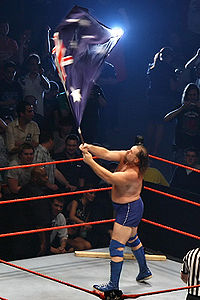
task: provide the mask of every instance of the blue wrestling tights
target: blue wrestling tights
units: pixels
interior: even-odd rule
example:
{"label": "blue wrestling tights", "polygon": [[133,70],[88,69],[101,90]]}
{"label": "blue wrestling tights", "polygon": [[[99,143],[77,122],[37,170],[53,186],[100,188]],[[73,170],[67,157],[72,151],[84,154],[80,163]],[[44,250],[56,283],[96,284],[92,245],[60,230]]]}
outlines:
{"label": "blue wrestling tights", "polygon": [[[118,289],[119,287],[119,281],[122,268],[123,262],[123,260],[119,262],[115,262],[111,260],[110,265],[110,285],[111,283],[114,289]],[[123,250],[118,250],[118,248],[123,248],[124,250],[125,245],[115,240],[111,240],[109,250],[110,248],[110,254],[111,258],[114,257],[122,257],[123,259]]]}

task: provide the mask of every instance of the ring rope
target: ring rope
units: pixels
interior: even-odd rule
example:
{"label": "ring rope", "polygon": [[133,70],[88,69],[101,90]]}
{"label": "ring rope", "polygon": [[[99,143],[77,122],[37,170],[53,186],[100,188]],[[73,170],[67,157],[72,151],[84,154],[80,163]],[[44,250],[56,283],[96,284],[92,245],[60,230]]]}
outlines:
{"label": "ring rope", "polygon": [[[79,227],[89,225],[93,225],[111,222],[113,222],[116,220],[114,219],[108,219],[110,220],[106,220],[91,222],[83,223],[79,224],[67,225],[52,227],[37,229],[22,231],[17,232],[0,234],[0,238],[3,237],[14,236],[28,234],[42,232],[47,231],[51,231],[54,229],[59,229],[68,228]],[[177,229],[151,221],[143,218],[142,217],[142,221],[161,228],[176,232],[177,233],[185,235],[200,240],[200,237]]]}
{"label": "ring rope", "polygon": [[[12,166],[6,167],[2,167],[1,166],[0,171],[10,170],[12,169],[25,168],[39,166],[43,166],[47,165],[56,164],[72,162],[79,161],[83,161],[83,158],[78,158],[76,159],[62,160],[47,162],[36,163],[24,165]],[[196,172],[200,173],[200,170],[192,167],[187,166],[183,164],[178,163],[165,159],[154,156],[149,154],[149,157],[155,159],[171,164],[177,166],[185,168]],[[93,157],[93,159],[97,159],[97,157]]]}
{"label": "ring rope", "polygon": [[[83,158],[79,158],[75,159],[61,160],[55,161],[35,163],[23,165],[10,166],[6,167],[2,167],[1,166],[0,171],[4,171],[8,170],[24,168],[39,166],[43,166],[48,165],[64,163],[80,161],[83,161]],[[93,157],[93,159],[95,159],[98,157]]]}
{"label": "ring rope", "polygon": [[179,233],[193,238],[198,239],[200,240],[200,237],[186,232],[176,229],[173,228],[165,225],[154,222],[146,219],[142,218],[142,221],[150,224],[153,225],[160,227],[164,229],[165,229],[176,232],[177,233]]}
{"label": "ring rope", "polygon": [[102,188],[86,190],[70,192],[62,193],[53,194],[40,196],[36,196],[32,197],[24,198],[9,200],[4,200],[0,201],[0,204],[3,204],[14,203],[28,201],[44,199],[57,197],[73,195],[80,194],[82,194],[90,192],[94,192],[110,190],[113,188],[109,187],[105,187],[107,188]]}
{"label": "ring rope", "polygon": [[[93,291],[77,286],[66,282],[43,274],[26,268],[19,266],[9,262],[5,261],[1,259],[0,258],[0,263],[6,264],[7,265],[27,272],[44,278],[47,279],[54,281],[58,283],[63,284],[68,286],[85,292],[96,296],[102,299],[104,299],[103,295],[100,294],[95,291]],[[5,298],[4,300],[6,300]]]}
{"label": "ring rope", "polygon": [[160,194],[168,197],[174,198],[174,199],[182,201],[193,205],[200,206],[200,203],[189,200],[181,197],[177,196],[161,191],[148,187],[144,186],[144,189]]}
{"label": "ring rope", "polygon": [[8,299],[0,297],[1,300],[8,300]]}
{"label": "ring rope", "polygon": [[171,292],[183,290],[193,288],[200,287],[200,283],[199,285],[188,286],[184,287],[169,289],[157,291],[144,293],[138,294],[128,295],[124,294],[120,297],[123,299],[134,298],[134,299],[143,296],[155,295],[158,294]]}
{"label": "ring rope", "polygon": [[[36,200],[51,198],[65,196],[80,194],[91,192],[95,192],[111,190],[113,188],[111,187],[104,187],[106,188],[102,188],[78,191],[62,193],[53,194],[49,195],[37,196],[24,198],[8,200],[4,200],[0,201],[0,205],[3,204],[7,204],[21,202]],[[200,206],[200,203],[195,202],[187,199],[170,194],[165,192],[154,189],[144,186],[144,189],[152,191],[163,195],[169,197],[188,203],[193,205]]]}
{"label": "ring rope", "polygon": [[187,166],[183,164],[178,163],[165,159],[155,156],[149,154],[149,157],[154,159],[159,160],[163,162],[169,163],[173,165],[185,168],[196,172],[200,173],[200,170],[198,169],[196,169],[192,167]]}
{"label": "ring rope", "polygon": [[36,229],[29,230],[16,232],[10,233],[0,234],[0,238],[3,237],[14,236],[28,234],[42,232],[51,231],[55,229],[60,229],[71,228],[84,226],[89,225],[103,224],[106,223],[113,222],[116,220],[114,219],[110,219],[108,220],[104,220],[91,222],[87,222],[78,224],[65,225],[52,227],[48,227],[44,228]]}

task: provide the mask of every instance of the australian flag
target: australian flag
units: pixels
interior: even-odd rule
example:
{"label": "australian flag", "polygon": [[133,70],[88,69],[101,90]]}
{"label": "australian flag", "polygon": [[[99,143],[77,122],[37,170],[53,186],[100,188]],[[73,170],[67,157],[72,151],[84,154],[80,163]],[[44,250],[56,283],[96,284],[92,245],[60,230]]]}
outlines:
{"label": "australian flag", "polygon": [[55,55],[55,61],[60,78],[64,86],[71,108],[76,120],[77,125],[80,129],[80,125],[89,93],[94,81],[96,80],[100,72],[101,66],[107,56],[120,38],[120,36],[115,34],[111,29],[102,24],[90,15],[87,9],[75,6],[57,28],[56,32],[54,34],[54,41],[55,45],[53,52]]}

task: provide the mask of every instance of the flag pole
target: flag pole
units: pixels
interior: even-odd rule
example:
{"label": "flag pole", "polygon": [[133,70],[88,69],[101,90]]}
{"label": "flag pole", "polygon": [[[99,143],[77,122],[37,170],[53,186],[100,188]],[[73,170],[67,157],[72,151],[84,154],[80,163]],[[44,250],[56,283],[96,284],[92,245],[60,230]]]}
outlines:
{"label": "flag pole", "polygon": [[84,144],[84,140],[82,134],[81,129],[82,128],[78,127],[78,131],[81,141],[82,144]]}
{"label": "flag pole", "polygon": [[[66,96],[67,99],[71,110],[73,117],[74,115],[74,113],[72,108],[70,104],[70,101],[68,99],[68,95],[64,80],[62,74],[62,70],[61,72],[60,66],[58,62],[57,57],[55,57],[56,66],[59,74],[59,76],[61,80]],[[78,132],[80,137],[81,143],[84,144],[84,141],[80,126],[78,128]],[[76,120],[75,116],[74,119]]]}

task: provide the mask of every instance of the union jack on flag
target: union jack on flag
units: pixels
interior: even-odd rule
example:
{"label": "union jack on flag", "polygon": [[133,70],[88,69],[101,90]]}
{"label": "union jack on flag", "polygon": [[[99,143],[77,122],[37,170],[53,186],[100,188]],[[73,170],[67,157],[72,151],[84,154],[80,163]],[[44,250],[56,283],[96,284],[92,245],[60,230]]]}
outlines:
{"label": "union jack on flag", "polygon": [[75,117],[78,128],[80,128],[80,125],[90,90],[94,82],[97,78],[100,72],[101,67],[105,59],[120,38],[109,28],[99,22],[89,14],[87,9],[75,6],[65,18],[58,27],[54,35],[54,41],[55,45],[53,52],[55,55],[55,63],[57,67],[58,73],[64,86],[69,102],[71,108]]}
{"label": "union jack on flag", "polygon": [[62,40],[59,39],[59,34],[57,31],[54,35],[53,39],[54,39],[55,46],[52,50],[52,54],[55,54],[56,60],[55,58],[55,62],[59,76],[62,82],[65,83],[67,75],[64,67],[72,63],[73,63],[73,57],[71,56],[64,56],[66,52],[66,49]]}

